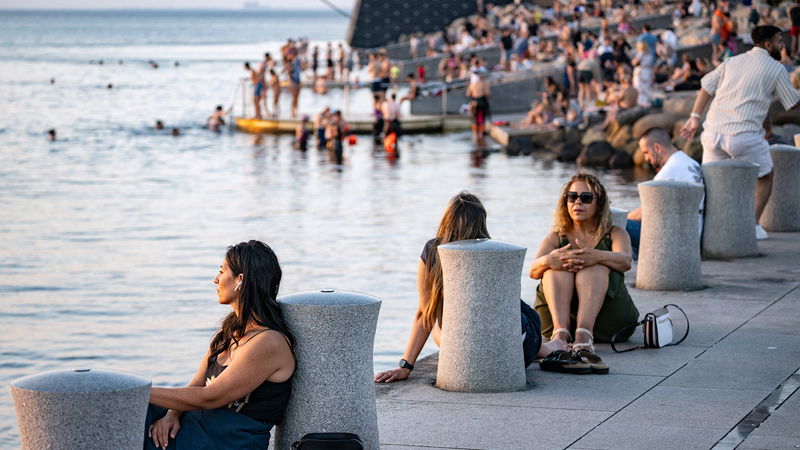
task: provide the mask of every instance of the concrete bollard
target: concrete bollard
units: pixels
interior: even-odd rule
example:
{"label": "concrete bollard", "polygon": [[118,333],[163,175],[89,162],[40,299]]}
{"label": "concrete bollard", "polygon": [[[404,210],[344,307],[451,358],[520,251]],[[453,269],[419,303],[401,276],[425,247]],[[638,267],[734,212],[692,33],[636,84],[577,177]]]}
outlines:
{"label": "concrete bollard", "polygon": [[150,380],[138,376],[103,370],[76,369],[46,372],[17,379],[10,384],[20,431],[22,449],[142,449],[144,441],[144,429],[151,384]]}
{"label": "concrete bollard", "polygon": [[468,392],[496,392],[521,390],[526,388],[526,378],[521,340],[520,308],[521,274],[526,248],[487,239],[475,239],[448,243],[438,247],[443,275],[443,294],[444,298],[441,343],[438,366],[436,386],[446,390]]}
{"label": "concrete bollard", "polygon": [[295,350],[297,365],[293,380],[292,393],[283,423],[277,427],[275,439],[277,449],[289,449],[293,443],[308,433],[331,432],[345,432],[359,435],[366,449],[379,449],[377,415],[373,375],[373,344],[381,302],[379,298],[354,292],[327,290],[294,293],[278,299],[285,320],[296,341]]}
{"label": "concrete bollard", "polygon": [[754,256],[758,252],[755,234],[755,215],[754,204],[758,165],[749,162],[729,160],[707,163],[702,165],[706,190],[704,229],[702,244],[702,256],[709,259]]}
{"label": "concrete bollard", "polygon": [[[772,145],[770,149],[774,170],[773,186],[770,198],[761,217],[760,222],[763,228],[768,231],[785,232],[800,231],[800,148],[783,145]],[[796,135],[796,141],[800,135]]]}
{"label": "concrete bollard", "polygon": [[674,181],[659,181],[641,182],[638,187],[642,206],[642,227],[636,278],[636,287],[641,289],[664,290],[688,290],[702,288],[700,249],[700,238],[698,234],[698,213],[704,187],[697,184]]}
{"label": "concrete bollard", "polygon": [[614,207],[611,207],[610,209],[612,217],[612,224],[625,230],[626,227],[628,213],[629,211]]}

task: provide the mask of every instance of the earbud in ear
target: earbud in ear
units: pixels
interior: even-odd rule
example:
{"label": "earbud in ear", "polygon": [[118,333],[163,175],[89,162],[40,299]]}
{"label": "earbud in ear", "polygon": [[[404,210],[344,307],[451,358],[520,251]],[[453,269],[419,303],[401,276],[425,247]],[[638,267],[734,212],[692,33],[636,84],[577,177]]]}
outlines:
{"label": "earbud in ear", "polygon": [[241,287],[242,281],[239,281],[236,286],[235,285],[234,291],[239,291]]}

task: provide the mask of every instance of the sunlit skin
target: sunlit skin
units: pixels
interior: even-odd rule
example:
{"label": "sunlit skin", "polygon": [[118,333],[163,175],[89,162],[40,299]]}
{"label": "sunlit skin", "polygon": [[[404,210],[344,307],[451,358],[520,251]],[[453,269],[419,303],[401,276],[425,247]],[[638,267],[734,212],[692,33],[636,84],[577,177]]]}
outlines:
{"label": "sunlit skin", "polygon": [[[597,196],[585,181],[575,180],[567,190],[579,194],[592,193],[594,197],[591,202],[585,203],[579,198],[566,202],[567,212],[573,222],[573,228],[566,236],[569,243],[562,247],[560,236],[554,231],[549,234],[541,244],[530,270],[531,278],[542,280],[542,287],[554,324],[554,330],[570,328],[570,309],[573,293],[577,293],[579,301],[576,323],[577,327],[592,331],[597,316],[603,304],[608,287],[609,270],[624,272],[630,269],[632,258],[630,239],[626,231],[616,226],[610,230],[612,245],[611,251],[596,250],[598,220],[597,216],[598,201]],[[590,337],[583,333],[578,333],[574,338],[574,343],[585,343],[590,341]],[[567,340],[571,338],[566,333],[558,333],[551,337]]]}
{"label": "sunlit skin", "polygon": [[[153,423],[148,431],[148,436],[158,448],[166,448],[171,438],[175,439],[180,428],[180,418],[184,411],[202,409],[212,409],[221,407],[248,394],[266,380],[276,384],[285,381],[294,373],[295,363],[293,355],[285,338],[277,331],[258,332],[265,328],[252,322],[238,344],[232,344],[230,349],[217,355],[217,363],[227,367],[211,384],[206,384],[207,361],[205,356],[193,378],[186,387],[176,388],[152,387],[151,392],[150,403],[170,409],[163,418]],[[230,269],[228,261],[224,259],[219,271],[213,280],[217,287],[218,303],[226,305],[230,305],[238,315],[238,296],[245,274],[236,274]]]}
{"label": "sunlit skin", "polygon": [[216,290],[218,297],[218,303],[225,305],[232,305],[235,310],[235,305],[238,294],[237,284],[241,283],[244,278],[244,274],[234,275],[227,263],[227,261],[223,261],[219,272],[216,276],[213,281],[217,286]]}

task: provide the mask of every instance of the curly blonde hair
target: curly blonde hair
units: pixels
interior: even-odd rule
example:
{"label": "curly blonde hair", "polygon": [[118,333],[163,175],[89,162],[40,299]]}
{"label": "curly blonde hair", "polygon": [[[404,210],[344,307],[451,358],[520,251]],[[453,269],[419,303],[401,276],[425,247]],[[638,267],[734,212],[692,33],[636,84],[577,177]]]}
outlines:
{"label": "curly blonde hair", "polygon": [[610,231],[613,225],[610,209],[610,203],[606,191],[597,174],[591,171],[583,169],[578,172],[569,179],[562,189],[554,214],[552,230],[560,236],[566,235],[574,230],[574,224],[568,210],[566,195],[571,185],[576,181],[583,181],[589,186],[597,203],[596,213],[594,218],[596,227],[595,236],[597,240]]}

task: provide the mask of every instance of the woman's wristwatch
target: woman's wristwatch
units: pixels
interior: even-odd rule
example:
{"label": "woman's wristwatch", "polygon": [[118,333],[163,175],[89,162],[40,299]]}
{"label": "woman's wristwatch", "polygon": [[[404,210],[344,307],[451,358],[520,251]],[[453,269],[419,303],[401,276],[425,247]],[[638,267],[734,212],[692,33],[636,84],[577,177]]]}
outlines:
{"label": "woman's wristwatch", "polygon": [[690,118],[695,118],[700,119],[701,117],[701,115],[695,112],[693,112],[690,114]]}
{"label": "woman's wristwatch", "polygon": [[409,363],[404,359],[401,359],[399,363],[399,367],[402,368],[410,370],[408,371],[413,371],[414,367],[415,366]]}

